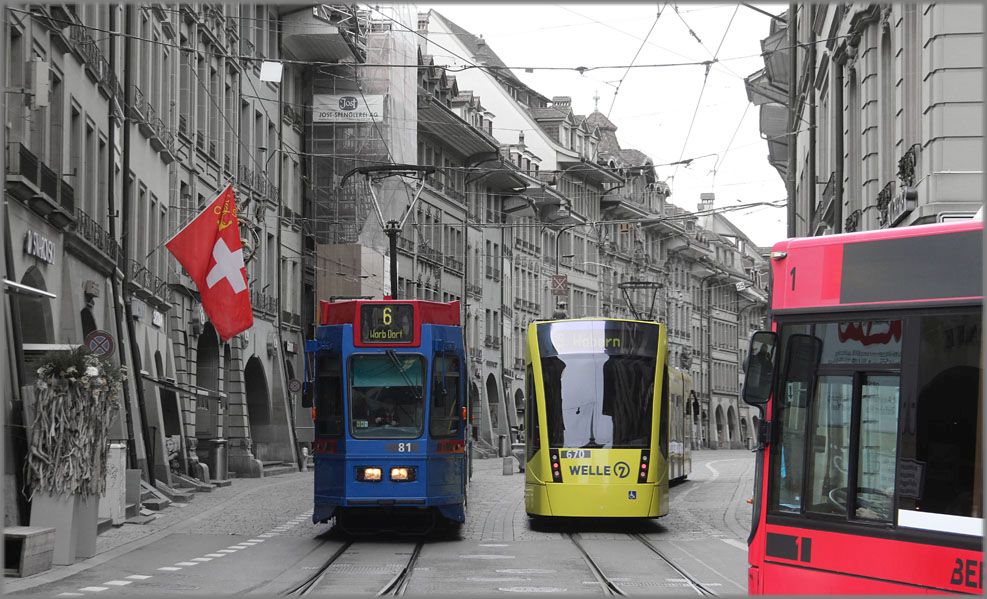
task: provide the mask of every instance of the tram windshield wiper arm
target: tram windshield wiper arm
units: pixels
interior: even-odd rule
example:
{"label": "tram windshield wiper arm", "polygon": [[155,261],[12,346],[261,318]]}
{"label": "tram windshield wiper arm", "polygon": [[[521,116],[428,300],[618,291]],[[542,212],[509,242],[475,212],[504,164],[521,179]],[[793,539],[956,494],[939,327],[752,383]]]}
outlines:
{"label": "tram windshield wiper arm", "polygon": [[395,367],[404,379],[408,386],[414,390],[416,400],[422,400],[422,395],[420,386],[414,384],[404,371],[402,364],[395,351],[393,350],[387,350],[386,354],[391,360]]}

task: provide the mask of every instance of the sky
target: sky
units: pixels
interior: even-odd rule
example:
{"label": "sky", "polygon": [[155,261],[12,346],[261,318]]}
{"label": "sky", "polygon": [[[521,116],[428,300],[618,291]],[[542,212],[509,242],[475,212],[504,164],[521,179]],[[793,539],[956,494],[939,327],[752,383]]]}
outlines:
{"label": "sky", "polygon": [[[574,113],[587,115],[597,106],[617,127],[617,137],[623,149],[635,148],[650,156],[656,166],[696,157],[689,166],[657,166],[657,175],[672,187],[671,202],[687,210],[696,210],[700,193],[713,192],[717,210],[759,202],[777,202],[786,198],[785,182],[767,160],[767,142],[759,136],[759,109],[748,102],[743,79],[763,67],[759,42],[769,34],[770,17],[738,4],[651,3],[607,4],[573,2],[565,4],[486,4],[418,3],[419,12],[433,9],[484,40],[521,81],[545,96],[571,96]],[[786,237],[785,208],[757,207],[725,213],[759,246],[768,246]],[[707,61],[717,57],[707,76],[705,65],[655,67],[647,65]],[[776,15],[785,11],[785,4],[754,4],[759,8]],[[545,70],[536,67],[570,67],[563,70]],[[438,65],[441,50],[433,50]],[[581,74],[574,67],[591,68]]]}

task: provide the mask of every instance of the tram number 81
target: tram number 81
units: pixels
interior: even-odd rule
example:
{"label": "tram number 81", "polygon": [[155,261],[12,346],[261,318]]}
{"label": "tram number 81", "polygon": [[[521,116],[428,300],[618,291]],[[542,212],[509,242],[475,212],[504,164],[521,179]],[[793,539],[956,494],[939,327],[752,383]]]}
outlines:
{"label": "tram number 81", "polygon": [[393,443],[386,446],[386,450],[391,452],[406,453],[411,453],[416,451],[415,444],[410,442],[403,442],[399,443]]}

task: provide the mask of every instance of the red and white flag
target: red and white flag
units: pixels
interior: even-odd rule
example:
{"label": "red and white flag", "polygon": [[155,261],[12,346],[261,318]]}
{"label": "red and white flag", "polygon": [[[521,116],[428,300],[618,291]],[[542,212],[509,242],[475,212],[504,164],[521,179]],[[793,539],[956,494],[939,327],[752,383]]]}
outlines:
{"label": "red and white flag", "polygon": [[234,195],[232,185],[228,187],[193,220],[167,242],[166,247],[178,260],[195,283],[199,291],[203,308],[224,342],[228,339],[252,326],[253,318]]}

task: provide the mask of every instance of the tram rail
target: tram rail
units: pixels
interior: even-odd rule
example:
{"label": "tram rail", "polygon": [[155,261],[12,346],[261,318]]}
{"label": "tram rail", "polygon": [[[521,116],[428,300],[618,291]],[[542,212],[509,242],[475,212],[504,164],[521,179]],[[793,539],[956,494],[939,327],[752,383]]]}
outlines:
{"label": "tram rail", "polygon": [[[297,597],[309,595],[316,589],[321,588],[330,568],[340,560],[357,541],[349,539],[341,546],[313,573],[305,579],[279,594],[288,597]],[[417,542],[404,565],[398,573],[389,580],[376,592],[374,596],[400,596],[405,593],[416,563],[423,547],[425,542]]]}
{"label": "tram rail", "polygon": [[416,562],[424,545],[423,542],[418,542],[415,547],[404,568],[379,591],[375,596],[382,596],[386,595],[399,596],[404,594],[408,584]]}
{"label": "tram rail", "polygon": [[716,596],[716,594],[678,566],[658,549],[654,544],[641,533],[633,533],[629,535],[640,542],[680,575],[700,596]]}
{"label": "tram rail", "polygon": [[[577,549],[606,594],[613,596],[626,596],[628,593],[609,577],[604,570],[579,541],[578,533],[565,532],[564,536],[570,540]],[[638,541],[673,570],[700,596],[718,596],[714,592],[672,561],[648,539],[641,533],[628,533],[628,536]]]}
{"label": "tram rail", "polygon": [[598,581],[606,594],[610,595],[625,596],[626,592],[610,579],[599,565],[580,543],[577,537],[577,533],[565,533],[565,535],[573,544],[582,555],[594,576]]}

